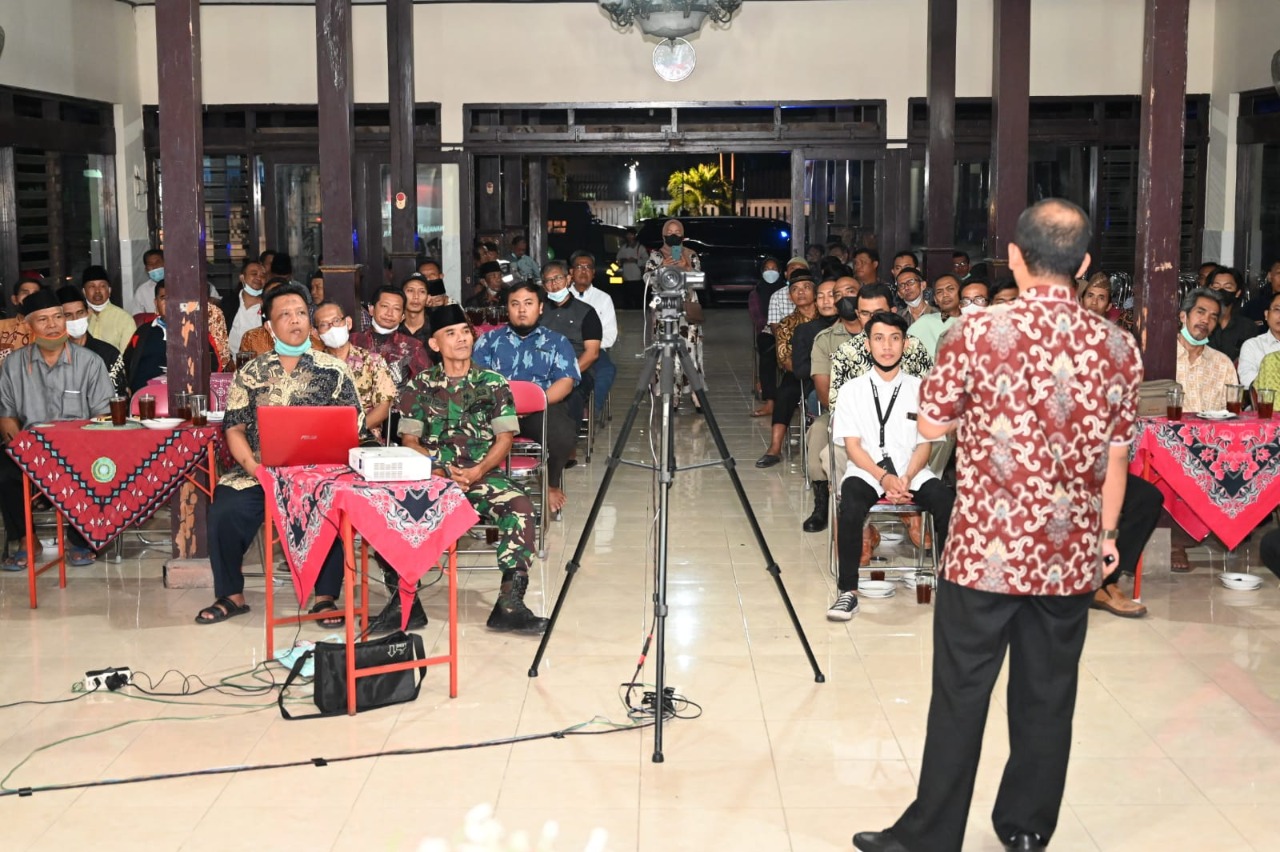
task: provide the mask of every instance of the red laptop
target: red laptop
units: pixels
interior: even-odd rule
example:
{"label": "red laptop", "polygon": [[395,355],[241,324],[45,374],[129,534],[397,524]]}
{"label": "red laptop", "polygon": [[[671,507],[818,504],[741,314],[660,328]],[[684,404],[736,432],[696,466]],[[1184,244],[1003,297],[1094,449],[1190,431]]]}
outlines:
{"label": "red laptop", "polygon": [[322,464],[349,464],[349,449],[359,446],[356,408],[349,406],[262,406],[257,409],[261,463],[269,467],[285,467]]}

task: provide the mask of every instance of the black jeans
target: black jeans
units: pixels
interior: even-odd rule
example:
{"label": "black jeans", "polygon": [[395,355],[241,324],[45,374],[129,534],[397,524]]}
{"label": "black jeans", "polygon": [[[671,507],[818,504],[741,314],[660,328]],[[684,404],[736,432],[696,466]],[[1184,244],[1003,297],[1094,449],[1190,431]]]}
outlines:
{"label": "black jeans", "polygon": [[[859,478],[850,475],[843,482],[837,507],[838,554],[838,574],[837,587],[840,592],[856,591],[858,587],[858,573],[863,544],[863,529],[870,510],[880,499],[875,489]],[[913,499],[933,517],[936,552],[941,556],[944,547],[955,497],[954,493],[937,479],[933,478],[925,482],[918,491],[912,491]]]}
{"label": "black jeans", "polygon": [[775,390],[774,398],[775,402],[771,421],[773,425],[789,425],[803,398],[807,393],[811,382],[801,382],[792,372],[786,372],[782,377]]}
{"label": "black jeans", "polygon": [[[24,502],[23,475],[21,468],[0,447],[0,513],[3,517],[7,542],[14,542],[25,537],[26,533]],[[64,523],[66,547],[91,549],[82,535],[68,523]],[[33,485],[32,490],[33,497],[40,493]]]}
{"label": "black jeans", "polygon": [[1036,833],[1047,842],[1056,828],[1070,754],[1080,655],[1086,635],[1091,594],[1058,597],[1004,595],[974,590],[945,581],[938,584],[934,618],[932,695],[917,797],[890,831],[912,852],[961,852],[992,690],[1008,651],[1009,675],[1007,698],[1010,752],[993,811],[993,827],[1001,839],[1023,832]]}
{"label": "black jeans", "polygon": [[[244,555],[265,521],[265,497],[263,488],[259,486],[238,490],[220,484],[215,490],[208,514],[208,536],[210,556],[213,571],[215,595],[219,597],[241,594],[244,588],[242,568]],[[314,595],[337,598],[342,590],[344,557],[341,536],[335,541],[326,557],[315,586]]]}
{"label": "black jeans", "polygon": [[761,331],[756,337],[756,347],[762,400],[767,401],[775,398],[777,379],[776,344],[775,335]]}
{"label": "black jeans", "polygon": [[1117,545],[1119,556],[1119,567],[1103,581],[1103,587],[1116,583],[1122,574],[1134,575],[1140,558],[1159,521],[1163,506],[1163,495],[1155,486],[1140,477],[1129,474],[1119,519]]}
{"label": "black jeans", "polygon": [[520,434],[543,445],[547,451],[548,483],[550,487],[561,488],[564,468],[577,441],[578,421],[572,418],[564,401],[549,406],[547,410],[547,435],[542,435],[542,421],[540,415],[529,415],[519,419]]}

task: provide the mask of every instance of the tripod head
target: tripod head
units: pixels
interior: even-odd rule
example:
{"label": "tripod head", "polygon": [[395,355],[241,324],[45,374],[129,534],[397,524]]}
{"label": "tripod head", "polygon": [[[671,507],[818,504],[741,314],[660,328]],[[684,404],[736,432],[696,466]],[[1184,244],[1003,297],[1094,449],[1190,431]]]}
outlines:
{"label": "tripod head", "polygon": [[658,268],[651,277],[649,285],[653,295],[650,305],[656,313],[661,338],[674,337],[679,319],[685,313],[685,302],[689,292],[705,289],[705,274],[699,271],[686,271],[669,266]]}

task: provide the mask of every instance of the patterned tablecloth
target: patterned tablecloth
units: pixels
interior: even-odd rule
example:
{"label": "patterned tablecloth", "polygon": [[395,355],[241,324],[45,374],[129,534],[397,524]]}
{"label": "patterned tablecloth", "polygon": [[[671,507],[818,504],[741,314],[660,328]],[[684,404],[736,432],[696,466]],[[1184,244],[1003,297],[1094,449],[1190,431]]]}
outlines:
{"label": "patterned tablecloth", "polygon": [[1232,550],[1280,503],[1280,420],[1260,420],[1250,413],[1236,419],[1225,421],[1204,421],[1191,414],[1178,423],[1162,418],[1140,418],[1131,469],[1134,474],[1147,476],[1164,494],[1166,511],[1197,541],[1212,532]]}
{"label": "patterned tablecloth", "polygon": [[345,465],[315,465],[286,468],[258,467],[257,476],[265,491],[266,502],[282,542],[300,605],[310,596],[328,551],[339,534],[340,513],[345,512],[355,530],[401,575],[402,616],[407,624],[417,580],[439,561],[440,556],[480,519],[456,483],[441,477],[418,481],[394,482],[369,482]]}
{"label": "patterned tablecloth", "polygon": [[208,459],[207,447],[221,433],[217,426],[158,431],[137,426],[114,428],[108,424],[66,421],[26,427],[8,445],[5,450],[38,489],[62,512],[70,524],[81,533],[94,549],[101,549],[125,529],[148,520],[188,475]]}

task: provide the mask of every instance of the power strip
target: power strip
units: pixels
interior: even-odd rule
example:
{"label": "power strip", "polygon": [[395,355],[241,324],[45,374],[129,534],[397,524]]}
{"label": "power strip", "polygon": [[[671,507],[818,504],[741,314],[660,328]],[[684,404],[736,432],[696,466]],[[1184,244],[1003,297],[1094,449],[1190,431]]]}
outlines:
{"label": "power strip", "polygon": [[110,667],[105,669],[88,671],[85,673],[84,684],[86,691],[114,691],[132,683],[133,671],[127,667]]}

